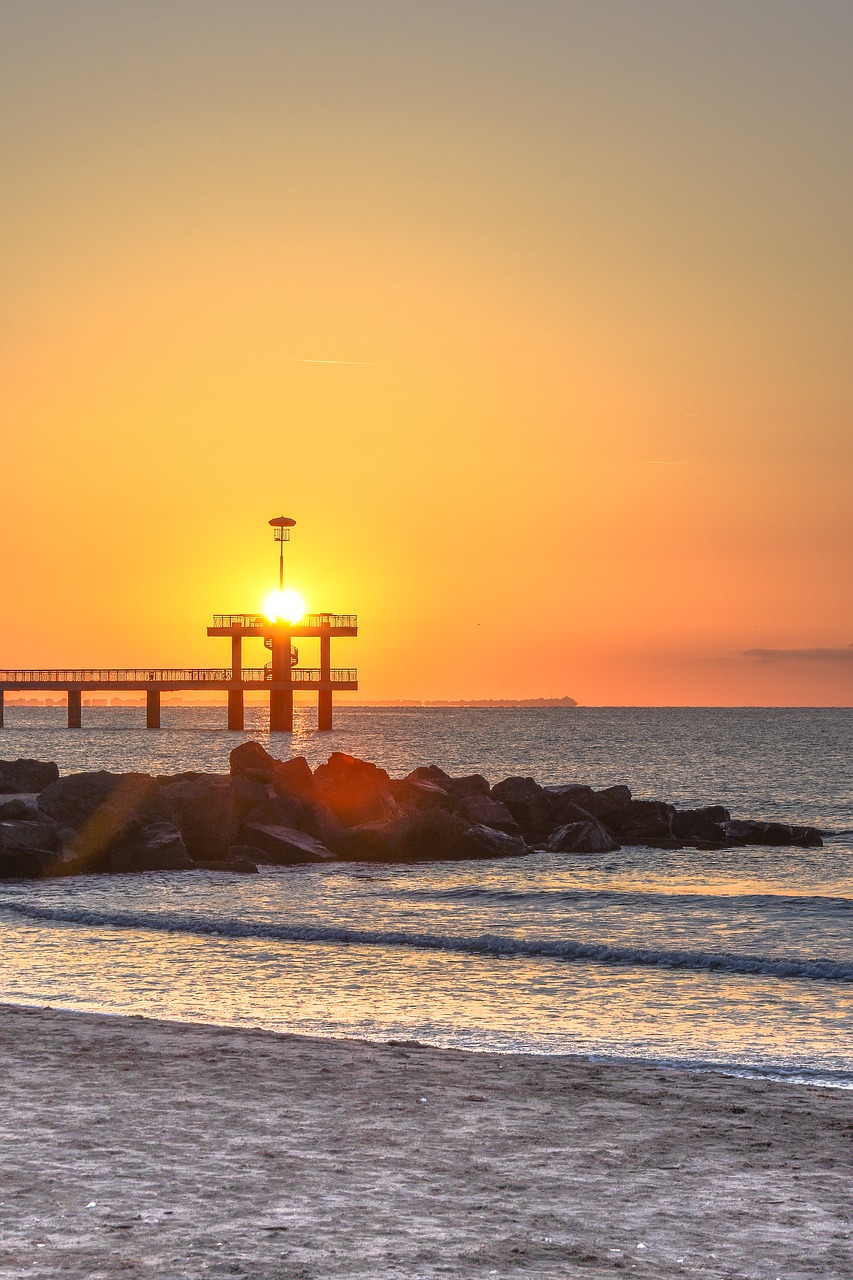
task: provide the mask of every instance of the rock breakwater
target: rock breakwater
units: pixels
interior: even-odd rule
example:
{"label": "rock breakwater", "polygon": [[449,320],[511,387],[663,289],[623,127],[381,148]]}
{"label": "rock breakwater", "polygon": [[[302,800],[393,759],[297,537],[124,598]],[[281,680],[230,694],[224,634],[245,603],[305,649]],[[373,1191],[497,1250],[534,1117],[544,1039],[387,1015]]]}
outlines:
{"label": "rock breakwater", "polygon": [[283,866],[338,860],[397,862],[520,857],[539,849],[574,855],[612,851],[629,844],[665,849],[766,845],[804,847],[822,845],[821,833],[812,827],[733,818],[723,805],[681,810],[662,800],[636,799],[624,784],[597,790],[583,782],[546,787],[529,777],[510,777],[492,785],[480,774],[452,777],[437,765],[422,766],[398,780],[373,763],[337,752],[313,771],[303,757],[277,760],[258,742],[248,741],[231,751],[229,774],[188,773],[168,776],[100,771],[60,776],[56,764],[27,760],[0,762],[0,878],[36,878],[97,873],[211,870],[251,873],[262,863]]}

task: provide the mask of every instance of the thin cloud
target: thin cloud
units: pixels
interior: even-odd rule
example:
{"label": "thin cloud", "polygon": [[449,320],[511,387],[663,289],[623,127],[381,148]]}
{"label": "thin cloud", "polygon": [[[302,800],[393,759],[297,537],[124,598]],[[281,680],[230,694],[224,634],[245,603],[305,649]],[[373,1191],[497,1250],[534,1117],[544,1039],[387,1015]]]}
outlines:
{"label": "thin cloud", "polygon": [[378,362],[373,362],[350,360],[344,360],[317,358],[291,358],[291,362],[313,364],[338,365],[367,366],[375,366]]}
{"label": "thin cloud", "polygon": [[780,649],[768,648],[755,648],[741,651],[741,656],[754,659],[761,662],[818,662],[841,663],[853,662],[853,644],[846,647],[833,648],[826,647]]}

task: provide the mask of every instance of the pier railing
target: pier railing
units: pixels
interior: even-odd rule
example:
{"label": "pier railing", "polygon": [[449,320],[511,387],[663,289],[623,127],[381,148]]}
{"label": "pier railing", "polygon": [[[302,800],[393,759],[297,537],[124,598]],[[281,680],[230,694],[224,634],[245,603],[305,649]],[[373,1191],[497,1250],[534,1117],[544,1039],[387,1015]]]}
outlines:
{"label": "pier railing", "polygon": [[[357,615],[351,614],[343,615],[328,613],[306,614],[296,623],[291,624],[295,627],[306,627],[313,628],[328,627],[332,629],[357,629]],[[230,614],[214,615],[213,627],[229,629],[236,626],[244,630],[264,630],[269,628],[272,624],[270,619],[264,615],[240,613]]]}
{"label": "pier railing", "polygon": [[[118,684],[148,684],[228,682],[232,680],[231,668],[180,668],[174,669],[138,668],[134,669],[0,669],[0,684],[33,685],[54,684],[61,687],[79,684],[113,685]],[[322,671],[318,668],[297,668],[289,669],[292,683],[320,683]],[[264,667],[242,669],[239,678],[245,683],[268,683],[272,678],[270,669]],[[357,679],[357,668],[332,668],[329,674],[330,683],[354,683]]]}

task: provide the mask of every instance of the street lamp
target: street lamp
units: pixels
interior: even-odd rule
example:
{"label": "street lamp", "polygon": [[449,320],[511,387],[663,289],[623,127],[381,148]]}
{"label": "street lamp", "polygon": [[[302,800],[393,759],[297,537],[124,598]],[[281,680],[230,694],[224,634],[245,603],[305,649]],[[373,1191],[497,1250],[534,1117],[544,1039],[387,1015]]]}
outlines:
{"label": "street lamp", "polygon": [[279,581],[279,590],[283,592],[283,557],[284,543],[290,541],[290,529],[296,525],[296,520],[283,516],[269,520],[269,524],[274,528],[274,540],[280,544]]}

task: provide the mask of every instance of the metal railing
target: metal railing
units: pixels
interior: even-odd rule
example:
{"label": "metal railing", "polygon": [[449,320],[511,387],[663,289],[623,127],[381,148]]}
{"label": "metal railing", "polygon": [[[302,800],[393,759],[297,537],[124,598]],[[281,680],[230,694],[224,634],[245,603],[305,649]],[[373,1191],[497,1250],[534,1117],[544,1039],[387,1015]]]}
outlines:
{"label": "metal railing", "polygon": [[[232,678],[231,668],[178,668],[174,669],[138,668],[134,669],[0,669],[0,684],[53,684],[63,687],[78,684],[93,684],[107,686],[113,684],[148,684],[229,682]],[[265,683],[273,680],[270,667],[242,668],[240,675],[242,682]],[[318,683],[321,679],[321,670],[317,668],[289,668],[292,683]],[[357,670],[353,668],[332,668],[329,677],[332,683],[354,683],[357,679]]]}
{"label": "metal railing", "polygon": [[[319,613],[317,614],[308,614],[297,623],[291,624],[296,627],[308,627],[312,628],[327,627],[333,629],[357,629],[357,614],[345,614]],[[214,615],[213,626],[217,628],[229,629],[236,626],[245,630],[266,630],[272,625],[271,620],[263,615],[242,613]]]}

